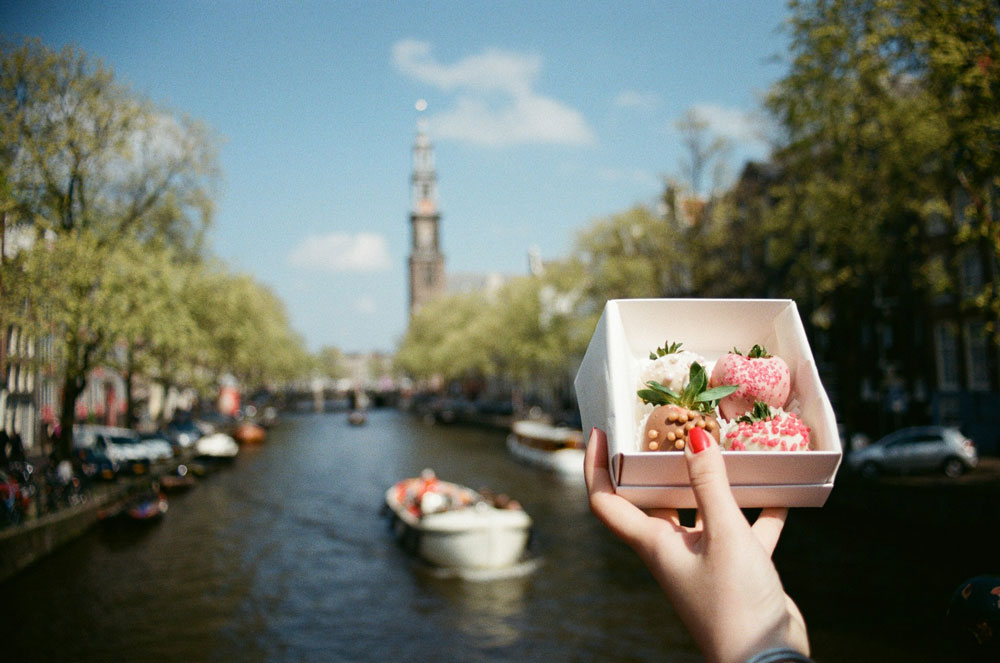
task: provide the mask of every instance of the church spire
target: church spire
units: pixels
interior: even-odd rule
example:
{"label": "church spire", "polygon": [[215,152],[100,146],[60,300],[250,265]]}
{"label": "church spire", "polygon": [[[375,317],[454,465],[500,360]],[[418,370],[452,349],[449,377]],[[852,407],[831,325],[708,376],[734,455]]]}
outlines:
{"label": "church spire", "polygon": [[[439,235],[440,214],[438,208],[437,181],[432,144],[428,135],[426,119],[420,118],[417,125],[418,130],[413,149],[413,170],[411,176],[411,254],[409,258],[410,315],[414,314],[424,303],[445,292],[444,255],[440,252]],[[427,104],[421,100],[416,105],[417,111],[423,111]]]}

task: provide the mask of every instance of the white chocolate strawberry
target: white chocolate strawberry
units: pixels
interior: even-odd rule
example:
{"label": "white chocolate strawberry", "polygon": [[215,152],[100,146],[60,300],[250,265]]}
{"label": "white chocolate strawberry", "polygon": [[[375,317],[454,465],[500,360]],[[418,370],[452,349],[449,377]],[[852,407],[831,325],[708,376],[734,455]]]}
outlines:
{"label": "white chocolate strawberry", "polygon": [[810,449],[810,430],[797,415],[779,408],[771,408],[758,400],[751,412],[728,424],[723,424],[721,444],[724,449],[734,451],[802,451]]}
{"label": "white chocolate strawberry", "polygon": [[791,383],[789,367],[780,357],[769,355],[763,346],[755,345],[745,357],[735,349],[718,360],[713,369],[709,385],[734,384],[740,385],[738,390],[720,401],[718,410],[724,419],[731,420],[751,411],[756,401],[760,401],[772,407],[779,408],[784,407],[789,397]]}

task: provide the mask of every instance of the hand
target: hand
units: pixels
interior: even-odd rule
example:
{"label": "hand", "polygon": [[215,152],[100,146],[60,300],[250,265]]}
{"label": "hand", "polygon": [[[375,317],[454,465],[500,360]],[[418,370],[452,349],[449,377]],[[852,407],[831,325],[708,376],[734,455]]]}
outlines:
{"label": "hand", "polygon": [[618,537],[634,549],[655,577],[708,660],[723,663],[742,663],[760,651],[776,647],[787,647],[809,655],[807,631],[801,613],[785,592],[771,557],[787,516],[787,508],[765,508],[751,527],[733,498],[719,446],[704,432],[696,428],[684,452],[698,508],[695,526],[682,526],[676,509],[653,509],[645,512],[615,493],[608,470],[606,433],[595,428],[591,433],[585,456],[585,476],[592,512]]}

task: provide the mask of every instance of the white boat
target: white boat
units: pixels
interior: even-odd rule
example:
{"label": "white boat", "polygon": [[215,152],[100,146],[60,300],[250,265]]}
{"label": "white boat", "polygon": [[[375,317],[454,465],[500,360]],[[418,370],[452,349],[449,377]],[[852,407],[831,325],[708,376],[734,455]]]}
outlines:
{"label": "white boat", "polygon": [[234,438],[224,433],[212,433],[198,439],[195,443],[195,452],[198,457],[204,457],[224,459],[234,458],[239,452],[239,446]]}
{"label": "white boat", "polygon": [[390,513],[393,534],[404,548],[434,566],[456,569],[484,570],[507,568],[519,562],[528,544],[532,523],[530,516],[514,501],[507,502],[506,508],[497,506],[479,493],[463,486],[437,479],[433,474],[425,472],[421,477],[404,479],[386,490],[385,501]]}
{"label": "white boat", "polygon": [[585,448],[581,431],[568,427],[552,425],[541,421],[529,420],[519,420],[512,423],[512,430],[507,439],[507,445],[512,454],[519,459],[566,476],[583,476],[583,463]]}

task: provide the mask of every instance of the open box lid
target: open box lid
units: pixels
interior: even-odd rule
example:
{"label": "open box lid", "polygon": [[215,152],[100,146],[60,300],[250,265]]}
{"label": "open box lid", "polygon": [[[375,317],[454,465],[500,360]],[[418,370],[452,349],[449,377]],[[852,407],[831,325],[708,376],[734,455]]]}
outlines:
{"label": "open box lid", "polygon": [[[811,451],[799,452],[722,452],[732,486],[823,486],[824,500],[841,461],[842,452],[834,414],[821,382],[794,300],[638,299],[607,301],[575,380],[584,431],[596,426],[607,432],[611,476],[616,487],[689,487],[689,481],[682,451],[646,452],[638,451],[637,418],[639,373],[643,360],[666,341],[677,342],[713,362],[736,346],[745,352],[758,343],[786,361],[792,373],[792,386],[789,402],[797,404],[796,410],[811,429]],[[772,506],[783,506],[781,495],[794,492],[786,489],[771,491],[776,501]],[[743,494],[753,493],[755,502],[769,499],[758,490],[743,489]],[[662,495],[678,495],[677,490],[664,490]],[[648,497],[650,491],[638,491]]]}

